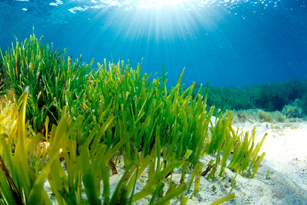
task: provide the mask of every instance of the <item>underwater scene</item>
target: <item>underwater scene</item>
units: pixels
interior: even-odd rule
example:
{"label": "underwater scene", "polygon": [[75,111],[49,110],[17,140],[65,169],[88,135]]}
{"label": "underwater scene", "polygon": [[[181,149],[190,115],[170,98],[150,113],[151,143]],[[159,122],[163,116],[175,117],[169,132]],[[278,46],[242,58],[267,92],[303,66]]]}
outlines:
{"label": "underwater scene", "polygon": [[184,205],[205,204],[307,205],[307,1],[300,0],[51,0],[0,0],[0,205],[122,205],[126,204],[145,205]]}

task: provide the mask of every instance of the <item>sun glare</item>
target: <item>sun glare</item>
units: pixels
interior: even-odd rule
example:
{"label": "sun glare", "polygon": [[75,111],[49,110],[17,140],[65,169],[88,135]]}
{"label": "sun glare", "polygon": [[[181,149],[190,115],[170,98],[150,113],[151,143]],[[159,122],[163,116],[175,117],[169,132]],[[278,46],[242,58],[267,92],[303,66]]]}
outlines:
{"label": "sun glare", "polygon": [[162,4],[167,5],[165,4],[173,5],[188,1],[189,0],[150,0],[146,1],[149,2],[146,4],[151,5],[151,4],[164,5]]}

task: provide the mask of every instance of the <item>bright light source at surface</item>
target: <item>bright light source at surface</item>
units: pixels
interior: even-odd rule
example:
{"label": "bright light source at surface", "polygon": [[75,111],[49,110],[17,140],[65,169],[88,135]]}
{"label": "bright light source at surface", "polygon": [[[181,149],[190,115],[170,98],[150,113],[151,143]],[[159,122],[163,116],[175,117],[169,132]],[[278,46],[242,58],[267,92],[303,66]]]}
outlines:
{"label": "bright light source at surface", "polygon": [[189,1],[187,0],[149,0],[150,2],[163,3],[175,4],[180,3],[184,1]]}
{"label": "bright light source at surface", "polygon": [[174,5],[184,2],[188,2],[188,0],[149,0],[145,1],[140,1],[141,3],[149,5],[155,4],[160,5]]}

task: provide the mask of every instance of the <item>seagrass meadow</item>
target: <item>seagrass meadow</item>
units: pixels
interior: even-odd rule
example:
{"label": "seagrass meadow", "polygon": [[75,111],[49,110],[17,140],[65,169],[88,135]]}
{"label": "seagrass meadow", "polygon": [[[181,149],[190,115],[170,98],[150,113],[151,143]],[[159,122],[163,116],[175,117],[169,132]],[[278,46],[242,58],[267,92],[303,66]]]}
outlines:
{"label": "seagrass meadow", "polygon": [[[247,178],[253,178],[266,153],[259,156],[259,151],[265,139],[265,135],[260,143],[255,143],[255,131],[243,133],[232,128],[232,112],[216,110],[213,118],[214,108],[205,106],[209,88],[200,86],[195,96],[194,84],[186,88],[181,87],[183,71],[175,87],[169,88],[165,85],[167,81],[164,68],[162,77],[157,77],[141,72],[141,63],[134,69],[130,67],[129,61],[125,62],[120,60],[116,63],[106,61],[94,67],[94,59],[88,64],[82,62],[82,57],[73,61],[65,49],[61,52],[37,38],[34,33],[22,42],[17,42],[12,47],[0,52],[1,84],[0,149],[0,204],[12,205],[17,204],[53,204],[133,204],[146,197],[149,204],[170,204],[170,200],[176,198],[179,204],[186,204],[189,199],[199,192],[200,177],[204,177],[210,182],[224,177],[226,168]],[[232,189],[223,197],[211,203],[218,204],[235,198],[235,194],[232,190],[237,185],[234,178],[231,183]],[[110,177],[117,174],[120,163],[124,171],[114,190],[110,190]],[[211,155],[215,158],[206,164],[201,163],[199,158],[206,155]],[[52,194],[56,202],[51,202],[50,196],[44,188],[45,182],[49,183]],[[174,170],[181,172],[181,182],[173,183]],[[139,178],[144,172],[148,173],[146,181]],[[136,183],[143,183],[142,190],[136,189]]]}

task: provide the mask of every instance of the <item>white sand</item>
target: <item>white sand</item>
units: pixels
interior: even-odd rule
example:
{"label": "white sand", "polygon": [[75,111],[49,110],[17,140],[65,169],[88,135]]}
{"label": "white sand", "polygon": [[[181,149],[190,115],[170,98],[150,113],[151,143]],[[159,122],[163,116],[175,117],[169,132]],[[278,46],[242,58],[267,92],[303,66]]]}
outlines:
{"label": "white sand", "polygon": [[[256,141],[260,141],[262,137],[265,133],[269,133],[260,151],[261,152],[266,152],[266,155],[259,169],[257,174],[253,180],[249,180],[248,184],[255,187],[254,192],[252,188],[243,198],[237,197],[235,204],[307,204],[307,122],[296,122],[292,123],[277,123],[273,124],[267,123],[251,123],[237,124],[238,127],[243,127],[243,131],[251,131],[255,125],[257,126],[256,133]],[[258,199],[252,203],[246,203],[245,199],[250,197]],[[268,171],[270,169],[269,180],[265,177]],[[259,184],[261,188],[259,191],[258,186]],[[241,191],[245,191],[243,187]],[[242,180],[241,183],[245,183]]]}

